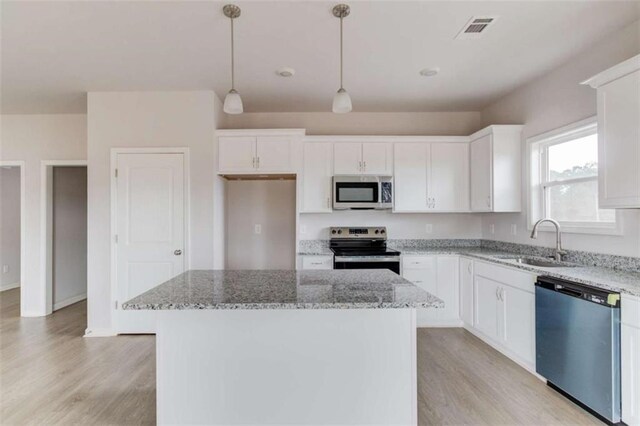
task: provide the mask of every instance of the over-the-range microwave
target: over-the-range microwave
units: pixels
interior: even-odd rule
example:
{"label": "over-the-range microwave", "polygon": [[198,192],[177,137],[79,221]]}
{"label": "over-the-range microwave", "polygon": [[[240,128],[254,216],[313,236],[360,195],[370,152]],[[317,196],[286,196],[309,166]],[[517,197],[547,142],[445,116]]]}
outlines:
{"label": "over-the-range microwave", "polygon": [[393,201],[392,176],[333,176],[333,207],[335,210],[356,209],[391,209],[393,205]]}

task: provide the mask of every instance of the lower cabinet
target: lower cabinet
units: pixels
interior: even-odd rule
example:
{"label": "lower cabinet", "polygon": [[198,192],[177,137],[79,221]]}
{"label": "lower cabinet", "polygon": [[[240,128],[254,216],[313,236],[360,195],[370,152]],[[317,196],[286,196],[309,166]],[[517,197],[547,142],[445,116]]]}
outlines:
{"label": "lower cabinet", "polygon": [[473,261],[470,259],[462,257],[459,262],[459,291],[460,295],[459,300],[459,304],[460,318],[466,326],[474,326],[473,309]]}
{"label": "lower cabinet", "polygon": [[482,262],[474,262],[474,276],[473,280],[474,300],[473,306],[474,320],[473,328],[483,335],[489,343],[533,371],[535,367],[535,295],[534,286],[536,279],[536,275],[509,268]]}
{"label": "lower cabinet", "polygon": [[417,309],[417,327],[434,326],[460,326],[458,299],[458,256],[420,256],[404,255],[402,262],[402,276],[428,292],[438,297],[444,301],[445,305],[444,309]]}
{"label": "lower cabinet", "polygon": [[628,425],[640,425],[640,298],[622,294],[621,303],[621,375],[622,421]]}
{"label": "lower cabinet", "polygon": [[306,270],[328,270],[333,269],[333,255],[302,255],[300,261],[301,269]]}

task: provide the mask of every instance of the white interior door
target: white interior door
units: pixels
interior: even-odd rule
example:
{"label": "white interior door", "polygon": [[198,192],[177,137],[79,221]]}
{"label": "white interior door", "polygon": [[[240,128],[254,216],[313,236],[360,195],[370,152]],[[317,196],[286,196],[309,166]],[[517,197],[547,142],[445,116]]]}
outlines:
{"label": "white interior door", "polygon": [[[145,153],[117,154],[116,220],[117,292],[118,306],[130,299],[185,271],[185,198],[184,155],[180,153],[149,154]],[[124,311],[117,308],[117,332],[122,333],[149,333],[155,331],[155,316],[153,311]]]}

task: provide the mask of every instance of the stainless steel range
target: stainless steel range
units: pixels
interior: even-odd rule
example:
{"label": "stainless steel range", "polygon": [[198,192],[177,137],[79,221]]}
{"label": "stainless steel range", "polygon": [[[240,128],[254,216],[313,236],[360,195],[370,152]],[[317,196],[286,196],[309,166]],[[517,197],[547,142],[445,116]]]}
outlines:
{"label": "stainless steel range", "polygon": [[387,248],[387,233],[385,227],[332,227],[330,230],[330,248],[334,254],[334,269],[388,269],[400,275],[400,251]]}

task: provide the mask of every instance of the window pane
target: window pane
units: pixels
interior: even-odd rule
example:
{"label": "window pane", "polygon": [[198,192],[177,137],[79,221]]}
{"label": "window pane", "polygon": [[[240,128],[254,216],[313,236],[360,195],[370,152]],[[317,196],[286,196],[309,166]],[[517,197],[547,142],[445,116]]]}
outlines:
{"label": "window pane", "polygon": [[615,210],[607,209],[598,209],[598,191],[597,180],[584,182],[567,184],[554,186],[547,188],[549,200],[549,216],[559,221],[578,222],[615,222]]}
{"label": "window pane", "polygon": [[548,149],[549,167],[549,177],[550,181],[591,176],[597,176],[597,134],[592,135],[555,145],[551,145]]}

